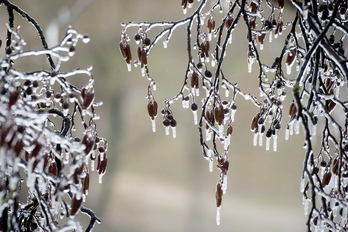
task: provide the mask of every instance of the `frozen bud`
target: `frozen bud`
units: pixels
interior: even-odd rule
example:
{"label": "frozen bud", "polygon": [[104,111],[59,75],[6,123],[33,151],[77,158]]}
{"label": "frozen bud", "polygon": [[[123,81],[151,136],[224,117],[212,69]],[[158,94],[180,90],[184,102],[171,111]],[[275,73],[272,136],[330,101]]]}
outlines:
{"label": "frozen bud", "polygon": [[6,55],[10,55],[12,53],[13,49],[11,46],[7,46],[9,47],[6,47],[5,51]]}
{"label": "frozen bud", "polygon": [[196,103],[194,101],[191,106],[191,110],[193,111],[197,111],[198,107]]}
{"label": "frozen bud", "polygon": [[158,106],[157,102],[154,99],[153,101],[149,101],[147,105],[147,107],[148,113],[151,119],[154,120],[155,117],[157,116]]}
{"label": "frozen bud", "polygon": [[176,127],[177,125],[177,121],[173,118],[170,122],[170,126],[172,127]]}
{"label": "frozen bud", "polygon": [[147,37],[144,39],[144,43],[146,46],[150,46],[151,42],[151,39]]}
{"label": "frozen bud", "polygon": [[64,102],[62,105],[63,110],[64,109],[68,109],[69,107],[69,103],[68,102]]}
{"label": "frozen bud", "polygon": [[165,127],[168,127],[171,123],[171,122],[167,117],[163,119],[163,122],[162,122]]}
{"label": "frozen bud", "polygon": [[135,41],[139,41],[141,38],[140,34],[138,33],[137,32],[134,36]]}
{"label": "frozen bud", "polygon": [[27,80],[24,82],[24,86],[30,86],[31,85],[31,81],[29,80]]}
{"label": "frozen bud", "polygon": [[212,76],[212,75],[211,71],[207,69],[206,71],[205,69],[205,73],[204,73],[207,78],[211,78]]}
{"label": "frozen bud", "polygon": [[197,65],[196,65],[199,70],[201,70],[203,66],[204,65],[200,62],[198,62]]}
{"label": "frozen bud", "polygon": [[69,47],[69,55],[72,56],[73,56],[76,50],[76,47],[72,45]]}
{"label": "frozen bud", "polygon": [[75,215],[80,208],[82,204],[83,199],[80,195],[80,198],[77,198],[76,195],[75,195],[72,200],[71,203],[70,215],[73,216]]}
{"label": "frozen bud", "polygon": [[251,130],[255,132],[257,132],[258,125],[258,121],[260,117],[260,113],[257,113],[253,118],[251,122]]}

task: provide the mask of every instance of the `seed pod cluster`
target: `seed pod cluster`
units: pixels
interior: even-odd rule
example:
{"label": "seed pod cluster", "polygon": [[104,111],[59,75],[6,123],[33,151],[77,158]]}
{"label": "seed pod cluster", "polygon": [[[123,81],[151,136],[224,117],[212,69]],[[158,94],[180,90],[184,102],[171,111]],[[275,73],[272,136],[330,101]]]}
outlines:
{"label": "seed pod cluster", "polygon": [[166,127],[170,127],[168,126],[175,127],[177,126],[177,122],[175,118],[173,116],[172,112],[169,108],[166,108],[162,109],[161,113],[163,117],[163,125]]}

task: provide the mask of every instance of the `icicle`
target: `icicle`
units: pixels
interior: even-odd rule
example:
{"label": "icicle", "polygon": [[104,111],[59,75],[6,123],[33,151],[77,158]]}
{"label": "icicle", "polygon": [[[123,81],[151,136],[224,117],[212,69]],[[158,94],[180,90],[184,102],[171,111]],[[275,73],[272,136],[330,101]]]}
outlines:
{"label": "icicle", "polygon": [[252,71],[252,65],[254,61],[252,58],[248,58],[248,63],[247,61],[248,65],[248,72],[251,73]]}
{"label": "icicle", "polygon": [[211,158],[213,151],[209,149],[207,152],[208,157],[209,161],[209,171],[212,172],[213,170],[213,159]]}
{"label": "icicle", "polygon": [[163,47],[166,48],[167,48],[168,44],[168,40],[164,40],[163,43]]}
{"label": "icicle", "polygon": [[196,126],[198,123],[198,121],[197,110],[193,110],[192,113],[193,111],[194,123]]}
{"label": "icicle", "polygon": [[130,63],[128,64],[127,62],[127,69],[130,73],[131,69],[131,64]]}
{"label": "icicle", "polygon": [[236,110],[232,109],[231,112],[231,119],[233,123],[235,119],[235,116]]}
{"label": "icicle", "polygon": [[176,127],[171,127],[172,129],[172,134],[173,138],[176,138]]}
{"label": "icicle", "polygon": [[213,172],[213,159],[210,159],[209,162],[209,171],[212,172]]}
{"label": "icicle", "polygon": [[229,96],[229,89],[227,87],[225,90],[225,97],[228,98]]}
{"label": "icicle", "polygon": [[265,147],[267,151],[268,151],[270,147],[270,143],[271,137],[266,137],[266,142]]}
{"label": "icicle", "polygon": [[276,134],[274,135],[273,136],[273,150],[274,152],[277,151],[277,139],[278,135]]}
{"label": "icicle", "polygon": [[224,150],[227,150],[230,144],[230,141],[231,135],[230,135],[226,136],[226,138],[224,140]]}
{"label": "icicle", "polygon": [[199,88],[195,88],[195,95],[198,96],[199,96]]}
{"label": "icicle", "polygon": [[222,188],[223,194],[226,194],[227,190],[227,183],[228,185],[227,180],[228,176],[226,175],[223,176],[223,181]]}
{"label": "icicle", "polygon": [[262,146],[263,144],[263,137],[261,133],[260,133],[258,138],[258,142],[259,146]]}
{"label": "icicle", "polygon": [[289,138],[290,131],[289,128],[286,128],[285,133],[285,140],[288,140]]}
{"label": "icicle", "polygon": [[300,192],[303,193],[304,193],[305,187],[305,178],[301,178],[300,187]]}
{"label": "icicle", "polygon": [[210,141],[211,140],[211,136],[212,132],[211,133],[210,129],[206,129],[205,132],[206,130],[206,141]]}
{"label": "icicle", "polygon": [[295,134],[299,134],[300,130],[300,124],[299,120],[295,120],[294,125],[294,130]]}
{"label": "icicle", "polygon": [[272,31],[270,31],[269,34],[269,42],[272,43],[273,35]]}
{"label": "icicle", "polygon": [[156,132],[156,123],[154,119],[151,119],[152,127],[152,131],[155,132]]}
{"label": "icicle", "polygon": [[100,174],[98,180],[100,185],[101,183],[102,185],[102,180],[103,174]]}
{"label": "icicle", "polygon": [[291,73],[291,71],[292,65],[290,65],[286,64],[285,67],[286,65],[287,74],[290,75]]}
{"label": "icicle", "polygon": [[289,134],[292,135],[293,135],[294,131],[294,122],[291,122],[289,125]]}
{"label": "icicle", "polygon": [[254,133],[253,138],[253,145],[256,146],[257,146],[258,138],[258,133]]}
{"label": "icicle", "polygon": [[222,124],[218,126],[219,132],[219,137],[222,138],[223,136],[224,129],[224,125]]}
{"label": "icicle", "polygon": [[216,216],[216,224],[219,225],[220,225],[220,208],[222,207],[217,207]]}
{"label": "icicle", "polygon": [[95,160],[91,160],[91,171],[94,171],[95,169]]}
{"label": "icicle", "polygon": [[303,198],[304,213],[306,215],[308,215],[309,205],[309,203],[312,201],[308,198],[303,197],[304,199]]}
{"label": "icicle", "polygon": [[170,130],[169,132],[169,126],[165,126],[165,134],[168,135],[169,135]]}

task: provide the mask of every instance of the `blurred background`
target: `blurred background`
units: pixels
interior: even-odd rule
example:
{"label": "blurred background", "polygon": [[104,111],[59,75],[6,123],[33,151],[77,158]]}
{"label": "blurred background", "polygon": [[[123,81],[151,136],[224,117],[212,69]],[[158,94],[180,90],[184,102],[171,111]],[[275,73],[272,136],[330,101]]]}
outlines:
{"label": "blurred background", "polygon": [[[92,175],[91,187],[86,206],[93,209],[102,220],[102,224],[96,226],[94,231],[110,232],[114,231],[125,232],[229,231],[248,232],[252,231],[285,232],[305,230],[306,217],[303,212],[302,196],[299,190],[304,151],[302,147],[303,135],[293,135],[289,141],[284,140],[284,130],[282,130],[278,142],[278,152],[266,151],[264,147],[253,147],[252,142],[253,135],[250,131],[250,121],[258,110],[252,103],[241,98],[237,98],[238,109],[235,120],[229,156],[230,166],[227,194],[223,198],[221,213],[221,225],[217,226],[215,220],[216,209],[215,202],[215,193],[218,171],[209,172],[208,163],[202,156],[197,129],[193,122],[192,111],[182,109],[180,101],[172,106],[173,113],[178,122],[176,139],[166,136],[159,116],[157,120],[157,132],[153,134],[146,107],[147,80],[142,76],[138,67],[129,72],[119,50],[118,44],[120,40],[121,22],[177,20],[183,17],[180,1],[166,0],[37,0],[21,1],[17,0],[12,2],[19,5],[37,21],[45,32],[50,46],[56,45],[64,36],[66,28],[70,25],[81,33],[90,35],[91,41],[87,44],[79,43],[75,56],[63,68],[68,70],[93,66],[97,100],[105,103],[96,110],[101,116],[98,126],[99,135],[107,138],[109,143],[108,157],[109,161],[107,172],[103,179],[103,184],[98,184],[98,174]],[[158,85],[154,95],[159,104],[159,109],[163,108],[163,100],[177,94],[181,87],[186,68],[185,27],[176,30],[167,48],[163,48],[162,41],[154,48],[148,60],[150,72]],[[233,82],[238,82],[238,88],[258,96],[257,73],[247,73],[245,26],[239,24],[240,32],[234,32],[233,42],[223,68],[226,76]],[[27,50],[42,48],[33,26],[16,15],[14,25],[21,25],[20,33],[27,42]],[[269,64],[279,53],[284,39],[280,37],[271,43],[265,42],[263,58],[271,57]],[[1,6],[1,39],[6,39],[6,29],[4,25],[7,17],[6,8]],[[288,120],[287,114],[290,96],[284,108],[284,122]],[[130,38],[136,33],[137,29],[128,31]],[[30,70],[33,60],[23,65]],[[83,215],[80,219],[87,223],[89,219]],[[285,14],[293,11],[288,4]],[[135,56],[135,45],[132,41],[134,58]]]}

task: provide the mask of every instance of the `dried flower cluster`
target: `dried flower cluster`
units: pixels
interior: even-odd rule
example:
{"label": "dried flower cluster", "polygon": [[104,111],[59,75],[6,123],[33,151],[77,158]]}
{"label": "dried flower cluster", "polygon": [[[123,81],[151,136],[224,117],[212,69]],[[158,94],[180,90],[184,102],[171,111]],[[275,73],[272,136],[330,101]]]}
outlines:
{"label": "dried flower cluster", "polygon": [[[184,13],[191,12],[189,16],[177,21],[164,21],[149,23],[143,22],[122,24],[120,48],[128,66],[141,64],[142,74],[149,79],[149,104],[154,105],[151,87],[156,85],[150,76],[146,57],[150,54],[152,48],[162,39],[165,48],[177,26],[186,25],[187,51],[188,56],[186,72],[183,78],[183,85],[177,95],[165,101],[162,113],[166,129],[171,124],[168,119],[172,116],[170,105],[181,99],[184,108],[188,109],[191,101],[191,109],[194,115],[194,122],[198,125],[201,145],[204,157],[208,160],[212,170],[214,158],[221,173],[216,188],[217,223],[220,224],[219,212],[223,195],[227,191],[228,155],[230,140],[233,130],[234,116],[237,110],[236,97],[240,96],[247,100],[251,100],[260,111],[251,119],[251,130],[254,135],[253,144],[263,146],[268,150],[271,146],[276,151],[279,132],[285,123],[285,136],[287,140],[292,133],[299,133],[301,124],[305,135],[304,145],[306,150],[301,185],[303,195],[303,202],[308,219],[307,223],[308,231],[345,231],[348,226],[348,156],[348,133],[347,84],[348,71],[344,47],[347,43],[348,30],[346,26],[348,1],[336,1],[292,0],[291,3],[296,12],[291,22],[284,22],[283,17],[284,9],[289,6],[282,0],[278,0],[275,4],[268,0],[210,0],[191,1],[183,0],[181,4]],[[261,99],[244,92],[237,85],[223,70],[223,63],[235,28],[241,24],[246,28],[248,72],[252,72],[252,66],[256,66],[258,71],[257,78]],[[279,54],[270,65],[260,59],[260,52],[264,47],[266,36],[271,42],[282,34],[286,33],[283,46],[279,50]],[[140,31],[134,36],[138,46],[138,60],[131,61],[131,45],[127,30],[135,27]],[[294,99],[289,107],[289,121],[285,121],[287,116],[283,114],[283,104],[285,97],[290,95]],[[163,27],[162,31],[155,35],[145,43],[152,28]],[[313,140],[318,138],[322,140],[320,148],[313,147]],[[296,69],[296,78],[290,75],[294,65]],[[200,90],[205,91],[202,96]]]}
{"label": "dried flower cluster", "polygon": [[[8,1],[1,1],[9,14],[7,32],[6,44],[0,41],[0,47],[5,50],[5,57],[0,59],[0,231],[83,231],[82,225],[75,219],[75,215],[81,212],[90,216],[90,222],[85,231],[91,231],[96,223],[101,221],[93,211],[83,206],[90,187],[90,173],[96,168],[101,180],[106,170],[108,160],[106,154],[108,145],[106,140],[98,134],[96,123],[99,117],[94,109],[102,103],[95,102],[94,79],[91,73],[91,68],[74,70],[67,72],[61,72],[60,68],[63,63],[68,61],[75,53],[77,43],[82,40],[85,44],[90,40],[88,36],[80,34],[75,29],[69,28],[60,44],[52,48],[48,48],[41,30],[37,22],[17,6]],[[18,13],[29,21],[36,27],[44,47],[42,50],[30,51],[25,50],[26,41],[20,36],[19,28],[13,28],[14,12]],[[18,60],[32,59],[38,56],[47,56],[51,69],[46,71],[44,63],[41,70],[26,72],[21,71],[21,67],[16,65]],[[86,77],[85,85],[80,88],[71,84],[70,80],[74,78],[82,78]]]}

